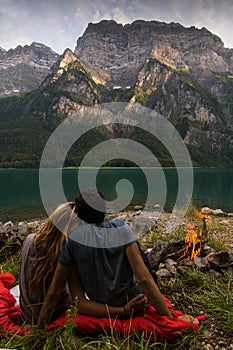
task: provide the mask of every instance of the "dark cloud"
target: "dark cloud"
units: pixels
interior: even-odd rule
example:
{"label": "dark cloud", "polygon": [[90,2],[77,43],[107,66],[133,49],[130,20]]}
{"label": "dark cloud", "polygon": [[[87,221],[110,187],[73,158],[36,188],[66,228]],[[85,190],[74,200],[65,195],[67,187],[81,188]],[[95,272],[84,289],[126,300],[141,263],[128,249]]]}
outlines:
{"label": "dark cloud", "polygon": [[96,22],[104,18],[108,19],[112,18],[121,23],[128,23],[137,19],[154,20],[169,22],[178,22],[186,26],[206,27],[214,33],[221,37],[227,47],[233,47],[233,39],[231,34],[233,30],[233,0],[227,0],[156,0],[78,0],[39,0],[5,0],[4,5],[0,9],[0,46],[8,49],[19,44],[29,44],[33,41],[37,41],[46,44],[61,53],[67,47],[74,48],[77,39],[83,32],[89,22]]}

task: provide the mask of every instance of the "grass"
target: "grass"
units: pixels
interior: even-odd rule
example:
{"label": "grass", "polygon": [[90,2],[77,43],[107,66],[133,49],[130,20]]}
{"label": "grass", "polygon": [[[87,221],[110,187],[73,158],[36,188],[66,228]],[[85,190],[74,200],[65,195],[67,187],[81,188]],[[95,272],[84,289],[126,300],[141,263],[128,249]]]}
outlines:
{"label": "grass", "polygon": [[[144,334],[135,334],[134,337],[125,335],[124,339],[114,334],[110,335],[102,334],[95,338],[77,337],[73,338],[74,328],[72,321],[72,310],[68,310],[68,321],[64,328],[58,328],[52,331],[43,331],[35,329],[29,334],[23,335],[18,335],[6,334],[1,336],[0,341],[0,346],[16,349],[52,349],[76,349],[74,342],[78,340],[80,349],[104,349],[108,350],[119,349],[125,350],[156,349],[202,349],[201,343],[205,337],[205,332],[209,326],[209,322],[214,322],[216,329],[223,332],[225,337],[232,340],[233,334],[233,281],[227,274],[223,275],[219,280],[214,275],[202,273],[195,269],[183,268],[174,279],[162,281],[160,284],[161,291],[166,295],[176,308],[186,313],[196,315],[201,312],[207,315],[207,319],[196,333],[184,333],[182,337],[171,343],[164,342],[148,341]],[[5,263],[1,268],[2,271],[8,270],[8,266],[12,266],[13,259]]]}
{"label": "grass", "polygon": [[[170,279],[160,281],[159,286],[161,290],[168,298],[176,308],[184,312],[195,316],[199,314],[205,314],[207,318],[201,325],[198,331],[192,333],[188,332],[184,334],[173,342],[160,342],[147,338],[145,334],[124,335],[126,337],[121,337],[114,333],[108,335],[103,333],[95,337],[85,337],[79,334],[75,334],[74,328],[73,317],[78,311],[78,304],[72,309],[67,311],[67,322],[63,328],[60,327],[51,331],[45,331],[33,329],[31,333],[23,335],[19,335],[11,333],[5,334],[0,334],[0,347],[5,348],[18,349],[69,350],[77,349],[126,350],[148,350],[152,349],[165,350],[184,350],[189,349],[196,350],[203,349],[203,343],[210,343],[214,340],[217,345],[220,340],[224,345],[225,349],[233,349],[233,279],[226,273],[219,277],[214,274],[201,272],[195,268],[185,267],[179,267],[176,276]],[[0,273],[8,271],[12,273],[15,277],[17,283],[19,264],[19,253],[17,253],[9,258],[0,265]],[[148,237],[147,246],[152,245],[158,238],[163,240],[163,235],[158,236],[151,231]],[[182,227],[173,234],[173,238],[182,236],[184,232]],[[218,242],[213,239],[213,243],[217,247],[221,248]],[[212,225],[216,230],[216,222]]]}

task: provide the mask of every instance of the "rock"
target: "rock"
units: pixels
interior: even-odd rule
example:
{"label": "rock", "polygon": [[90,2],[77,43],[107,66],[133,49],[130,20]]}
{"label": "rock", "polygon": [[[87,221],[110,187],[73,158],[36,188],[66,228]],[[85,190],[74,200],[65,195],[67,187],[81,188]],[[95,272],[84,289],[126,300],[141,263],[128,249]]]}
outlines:
{"label": "rock", "polygon": [[154,268],[157,268],[161,262],[163,262],[168,258],[173,259],[174,261],[180,258],[184,253],[184,239],[174,239],[176,240],[171,240],[166,242],[164,241],[159,240],[148,255],[148,259],[149,259]]}
{"label": "rock", "polygon": [[222,220],[218,222],[220,223],[218,224],[225,225],[229,225],[230,224],[228,220]]}
{"label": "rock", "polygon": [[15,225],[11,222],[13,221],[9,221],[5,223],[4,224],[5,227],[10,226],[11,226],[11,227]]}
{"label": "rock", "polygon": [[165,268],[166,268],[166,264],[164,263],[160,263],[158,268],[159,270]]}
{"label": "rock", "polygon": [[163,209],[159,204],[155,204],[153,208],[154,208],[154,210],[158,211],[162,211]]}
{"label": "rock", "polygon": [[156,270],[156,274],[158,278],[158,279],[162,279],[169,278],[172,276],[171,272],[169,271],[165,268],[163,268],[159,269],[157,272]]}
{"label": "rock", "polygon": [[167,263],[166,262],[165,267],[172,275],[175,275],[177,271],[175,266],[173,265],[171,265]]}
{"label": "rock", "polygon": [[166,263],[172,266],[177,266],[177,262],[176,262],[173,260],[168,258],[168,259],[165,260],[165,264]]}
{"label": "rock", "polygon": [[36,232],[43,224],[43,222],[35,221],[28,224],[22,222],[17,225],[15,225],[10,221],[6,223],[1,227],[0,228],[0,244],[3,248],[0,254],[0,260],[1,262],[6,260],[6,258],[19,251],[25,238],[29,232]]}
{"label": "rock", "polygon": [[210,268],[210,266],[208,260],[206,258],[202,258],[197,256],[195,256],[193,260],[195,265],[196,265],[196,266],[201,272],[205,272],[209,270]]}
{"label": "rock", "polygon": [[162,264],[166,266],[164,266],[171,274],[175,275],[177,271],[176,268],[177,264],[174,260],[167,258],[169,259],[166,259],[164,264]]}
{"label": "rock", "polygon": [[231,267],[228,267],[226,271],[227,271],[228,275],[233,278],[233,266],[229,266]]}
{"label": "rock", "polygon": [[142,211],[143,210],[137,210],[135,213],[135,215],[140,215]]}
{"label": "rock", "polygon": [[216,210],[212,210],[212,215],[219,216],[228,216],[228,214],[227,214],[221,209],[214,209]]}
{"label": "rock", "polygon": [[134,208],[136,211],[141,210],[143,210],[143,206],[139,205],[135,205]]}
{"label": "rock", "polygon": [[137,214],[139,215],[134,215],[130,225],[132,228],[134,233],[138,235],[141,235],[147,233],[150,229],[150,228],[155,226],[157,218],[156,213],[152,212],[142,211],[144,212],[139,211],[141,212]]}
{"label": "rock", "polygon": [[25,223],[23,222],[19,222],[18,225],[19,226],[25,225]]}
{"label": "rock", "polygon": [[33,222],[29,222],[28,221],[27,226],[29,229],[33,229],[37,228],[42,224],[38,222],[40,221],[31,221]]}
{"label": "rock", "polygon": [[203,248],[203,254],[206,255],[207,253],[214,252],[214,249],[211,247],[205,244]]}
{"label": "rock", "polygon": [[214,347],[210,344],[205,344],[203,347],[204,350],[214,350]]}
{"label": "rock", "polygon": [[200,211],[201,211],[202,214],[211,215],[212,213],[212,209],[211,209],[208,207],[202,207]]}
{"label": "rock", "polygon": [[233,266],[233,253],[225,252],[211,252],[213,253],[209,253],[206,257],[209,263],[211,268],[216,269],[225,269],[231,266]]}
{"label": "rock", "polygon": [[152,249],[153,248],[148,248],[145,252],[146,255],[150,253],[151,253]]}
{"label": "rock", "polygon": [[183,266],[192,267],[194,264],[192,260],[188,258],[181,260],[180,265]]}

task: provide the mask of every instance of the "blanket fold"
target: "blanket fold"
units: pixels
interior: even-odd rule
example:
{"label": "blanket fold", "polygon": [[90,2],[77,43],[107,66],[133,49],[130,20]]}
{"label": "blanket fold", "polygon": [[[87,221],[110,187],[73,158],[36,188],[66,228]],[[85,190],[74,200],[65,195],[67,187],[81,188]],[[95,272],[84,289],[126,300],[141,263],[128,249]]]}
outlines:
{"label": "blanket fold", "polygon": [[[124,319],[104,317],[97,317],[79,314],[77,314],[75,321],[75,328],[77,332],[83,334],[96,335],[105,332],[109,334],[115,333],[121,336],[125,336],[136,333],[144,333],[148,339],[161,341],[166,340],[170,341],[173,340],[187,330],[193,331],[198,329],[199,325],[178,319],[178,316],[183,315],[183,313],[174,309],[168,299],[164,295],[164,299],[174,317],[160,316],[157,312],[155,308],[151,306],[147,306],[145,315],[140,316],[136,316],[129,319]],[[20,307],[15,305],[16,299],[10,292],[10,290],[13,286],[14,282],[14,276],[8,272],[0,274],[0,332],[15,331],[19,334],[23,334],[29,331],[28,328],[23,328],[20,323]],[[62,327],[67,321],[65,312],[56,319],[56,320],[49,324],[48,328],[52,329],[59,326]],[[206,316],[198,316],[198,320],[204,320]]]}

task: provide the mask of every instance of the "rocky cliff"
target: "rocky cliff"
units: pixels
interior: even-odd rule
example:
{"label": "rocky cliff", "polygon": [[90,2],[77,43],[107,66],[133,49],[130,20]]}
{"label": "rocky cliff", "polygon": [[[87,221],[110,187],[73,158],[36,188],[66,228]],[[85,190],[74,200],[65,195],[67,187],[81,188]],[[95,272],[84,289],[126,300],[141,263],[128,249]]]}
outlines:
{"label": "rocky cliff", "polygon": [[[89,24],[82,37],[78,39],[74,54],[69,48],[59,57],[49,73],[38,89],[20,98],[0,101],[0,120],[18,120],[14,140],[18,138],[23,145],[19,130],[26,116],[30,121],[30,131],[34,122],[31,117],[35,118],[43,136],[36,154],[38,162],[45,137],[53,130],[60,121],[87,106],[91,106],[97,103],[115,101],[137,102],[158,112],[171,121],[175,126],[190,150],[194,165],[209,166],[233,166],[233,104],[232,100],[233,88],[233,50],[224,48],[222,40],[205,29],[186,28],[176,23],[168,24],[154,21],[150,22],[138,21],[124,26],[113,21],[102,21],[96,24]],[[158,157],[164,165],[172,165],[166,154],[164,159],[164,150],[147,135],[139,135],[142,143],[154,151],[159,152]],[[10,145],[13,141],[9,140],[3,130],[0,136],[0,144],[5,144],[3,139],[7,140],[8,154],[6,151],[0,165],[9,162]],[[131,130],[129,135],[123,130],[108,128],[108,132],[114,137],[119,134],[132,137],[139,134]],[[74,153],[66,165],[77,165],[81,158]],[[92,140],[100,141],[105,132],[99,132],[96,139],[92,134]],[[77,154],[85,150],[83,145],[75,150]],[[4,54],[4,50],[0,50],[0,57]],[[89,137],[88,143],[90,148],[92,144]],[[48,73],[49,64],[45,64]]]}
{"label": "rocky cliff", "polygon": [[204,28],[200,29],[193,27],[187,28],[177,23],[172,23],[168,24],[155,21],[146,22],[139,20],[124,26],[113,21],[102,21],[96,24],[90,23],[87,28],[82,37],[77,40],[77,44],[75,50],[75,54],[86,64],[105,71],[106,75],[106,83],[110,86],[119,85],[123,87],[135,84],[137,75],[147,58],[154,58],[167,65],[175,69],[187,71],[208,87],[210,82],[213,77],[214,72],[220,72],[233,71],[233,50],[225,49],[221,39]]}
{"label": "rocky cliff", "polygon": [[0,48],[0,96],[4,96],[16,93],[28,91],[38,88],[41,83],[49,73],[50,67],[59,59],[59,55],[45,45],[34,42],[30,45],[23,46],[18,46],[14,49],[6,50]]}

